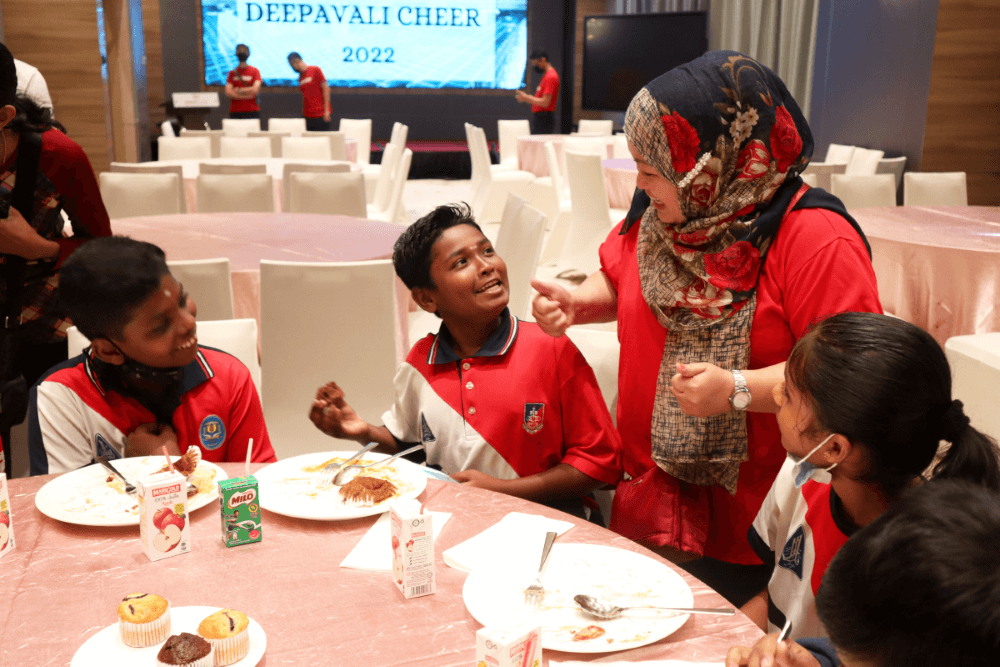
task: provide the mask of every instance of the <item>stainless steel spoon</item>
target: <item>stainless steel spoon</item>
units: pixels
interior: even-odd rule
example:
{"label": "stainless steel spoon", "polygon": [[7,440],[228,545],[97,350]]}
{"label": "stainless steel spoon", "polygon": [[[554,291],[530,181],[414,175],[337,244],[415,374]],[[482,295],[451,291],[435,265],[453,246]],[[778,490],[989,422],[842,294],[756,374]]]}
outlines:
{"label": "stainless steel spoon", "polygon": [[388,458],[373,462],[363,465],[355,464],[347,466],[341,469],[336,475],[333,482],[337,486],[342,486],[350,481],[368,467],[383,465],[397,458],[425,448],[423,444],[418,445],[397,453]]}
{"label": "stainless steel spoon", "polygon": [[723,615],[731,616],[735,614],[735,609],[729,608],[714,609],[710,608],[681,608],[652,606],[630,607],[621,607],[603,602],[589,595],[578,594],[573,598],[583,610],[592,615],[604,619],[613,619],[621,616],[624,611],[640,609],[661,610],[682,613]]}
{"label": "stainless steel spoon", "polygon": [[135,494],[137,490],[135,486],[128,481],[108,460],[105,456],[98,456],[97,461],[104,467],[124,482],[124,487],[127,494]]}

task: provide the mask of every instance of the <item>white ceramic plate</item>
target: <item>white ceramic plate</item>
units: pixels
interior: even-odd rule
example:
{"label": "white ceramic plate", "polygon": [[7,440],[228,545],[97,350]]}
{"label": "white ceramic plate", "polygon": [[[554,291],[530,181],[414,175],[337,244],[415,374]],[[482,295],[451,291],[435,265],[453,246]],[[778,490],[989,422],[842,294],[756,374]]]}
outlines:
{"label": "white ceramic plate", "polygon": [[[109,483],[105,480],[112,474],[99,464],[95,463],[57,477],[46,484],[36,493],[35,506],[44,514],[54,519],[74,524],[96,526],[114,526],[139,525],[138,496],[124,493],[124,484],[119,480]],[[217,482],[228,477],[224,470],[213,463],[201,461],[191,479],[201,490],[195,495],[188,498],[188,511],[194,511],[218,499]],[[118,459],[110,462],[127,479],[134,484],[139,477],[159,470],[165,463],[162,456]]]}
{"label": "white ceramic plate", "polygon": [[[323,520],[343,520],[371,516],[388,511],[389,500],[369,507],[356,507],[345,505],[339,494],[339,487],[332,485],[320,488],[313,484],[323,464],[333,459],[346,459],[357,452],[340,451],[312,453],[282,460],[259,470],[255,475],[259,484],[261,506],[269,511],[296,518]],[[400,490],[393,499],[413,499],[420,495],[425,488],[427,479],[422,467],[402,459],[397,459],[384,467],[372,468],[368,474],[391,481]],[[369,452],[362,457],[360,463],[373,462],[388,458],[388,455]]]}
{"label": "white ceramic plate", "polygon": [[[143,648],[129,647],[122,642],[117,622],[104,628],[85,642],[76,652],[71,662],[71,667],[135,667],[139,665],[154,665],[162,643]],[[203,606],[171,607],[171,629],[168,636],[187,632],[197,635],[197,628],[201,621],[222,608]],[[254,667],[264,655],[266,647],[266,636],[261,626],[251,618],[249,622],[249,635],[250,647],[247,656],[241,660],[233,663],[231,667]]]}
{"label": "white ceramic plate", "polygon": [[[463,599],[468,610],[477,621],[486,626],[511,624],[528,617],[538,621],[542,628],[542,645],[544,649],[578,653],[604,653],[634,648],[655,642],[673,633],[685,623],[689,615],[650,610],[627,612],[614,620],[602,620],[584,613],[573,600],[573,596],[580,593],[592,595],[621,606],[655,605],[689,607],[693,605],[693,594],[683,578],[665,564],[633,552],[600,545],[562,544],[557,542],[551,551],[543,577],[546,594],[536,610],[524,606],[524,591],[533,582],[541,549],[529,558],[506,559],[503,563],[479,567],[467,578],[463,590]],[[592,625],[604,631],[592,639],[574,639]]]}

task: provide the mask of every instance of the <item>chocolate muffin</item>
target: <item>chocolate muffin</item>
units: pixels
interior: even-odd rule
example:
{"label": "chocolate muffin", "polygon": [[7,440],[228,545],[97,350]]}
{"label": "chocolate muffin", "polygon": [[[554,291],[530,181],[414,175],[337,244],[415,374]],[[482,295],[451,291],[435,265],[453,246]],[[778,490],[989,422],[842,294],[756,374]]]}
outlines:
{"label": "chocolate muffin", "polygon": [[161,648],[157,655],[157,667],[214,667],[214,649],[208,641],[194,634],[184,632],[180,634],[169,637]]}

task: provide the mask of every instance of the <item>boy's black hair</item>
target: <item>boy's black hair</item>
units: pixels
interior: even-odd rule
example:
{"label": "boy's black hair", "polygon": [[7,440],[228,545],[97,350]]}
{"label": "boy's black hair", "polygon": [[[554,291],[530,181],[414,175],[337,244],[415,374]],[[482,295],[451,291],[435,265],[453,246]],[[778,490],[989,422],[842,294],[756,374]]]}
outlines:
{"label": "boy's black hair", "polygon": [[235,51],[238,52],[241,48],[245,50],[248,58],[251,52],[249,46],[241,43],[236,45],[236,47]]}
{"label": "boy's black hair", "polygon": [[96,238],[86,242],[73,252],[60,269],[59,296],[67,314],[80,331],[89,339],[122,340],[126,326],[131,320],[137,310],[161,284],[164,275],[169,273],[164,252],[155,245],[122,236]]}
{"label": "boy's black hair", "polygon": [[982,667],[999,664],[1000,648],[1000,495],[984,487],[952,480],[934,480],[907,492],[892,508],[857,533],[839,550],[823,577],[816,601],[818,614],[834,646],[854,658],[882,667]]}
{"label": "boy's black hair", "polygon": [[0,41],[0,106],[4,106],[14,104],[14,99],[16,95],[17,83],[16,67],[13,56],[9,49]]}
{"label": "boy's black hair", "polygon": [[529,56],[529,60],[539,59],[540,58],[544,58],[548,61],[548,55],[546,49],[534,49]]}
{"label": "boy's black hair", "polygon": [[445,230],[458,225],[469,225],[482,232],[481,228],[473,219],[470,207],[466,203],[441,205],[415,222],[402,233],[395,242],[393,250],[393,262],[396,273],[409,289],[420,288],[436,288],[430,274],[434,245]]}
{"label": "boy's black hair", "polygon": [[290,62],[297,59],[302,61],[301,55],[297,52],[293,51],[288,54],[287,58],[289,62]]}

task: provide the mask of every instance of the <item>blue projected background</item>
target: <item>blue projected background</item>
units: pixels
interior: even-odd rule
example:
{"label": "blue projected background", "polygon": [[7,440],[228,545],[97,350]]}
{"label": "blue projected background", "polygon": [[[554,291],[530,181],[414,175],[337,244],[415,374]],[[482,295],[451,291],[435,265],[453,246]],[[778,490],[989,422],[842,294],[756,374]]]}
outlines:
{"label": "blue projected background", "polygon": [[265,86],[298,86],[298,76],[287,63],[288,52],[297,51],[307,64],[319,66],[332,87],[376,87],[512,89],[523,88],[527,54],[527,0],[432,0],[368,0],[374,4],[285,3],[239,0],[202,0],[203,44],[206,85],[225,85],[227,73],[236,66],[235,45],[245,42],[252,52],[248,62],[260,70]]}

